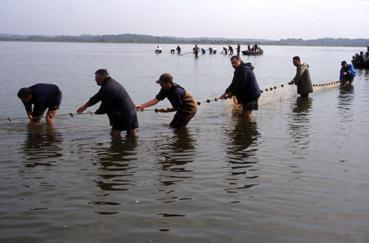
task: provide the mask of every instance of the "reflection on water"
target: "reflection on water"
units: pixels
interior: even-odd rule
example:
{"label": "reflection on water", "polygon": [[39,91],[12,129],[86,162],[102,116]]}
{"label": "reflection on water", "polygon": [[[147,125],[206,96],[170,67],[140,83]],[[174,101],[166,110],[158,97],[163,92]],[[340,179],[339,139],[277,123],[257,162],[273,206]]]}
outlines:
{"label": "reflection on water", "polygon": [[163,192],[165,196],[161,196],[158,200],[162,203],[171,203],[180,200],[191,200],[191,198],[178,195],[176,189],[177,184],[185,182],[183,181],[193,177],[193,171],[188,168],[188,164],[194,161],[196,154],[196,150],[195,141],[192,135],[186,127],[178,129],[173,129],[168,138],[162,141],[164,142],[155,146],[160,146],[160,151],[159,153],[161,170],[159,173],[159,181],[162,186],[159,186],[159,192]]}
{"label": "reflection on water", "polygon": [[312,98],[304,98],[298,97],[292,107],[292,111],[289,115],[288,125],[289,127],[290,135],[292,139],[292,143],[290,146],[292,150],[291,152],[295,154],[300,154],[300,155],[304,154],[305,150],[308,148],[310,141],[309,137],[311,128],[309,123],[310,119],[310,115],[312,103]]}
{"label": "reflection on water", "polygon": [[186,178],[192,178],[192,175],[188,175],[193,171],[186,169],[186,164],[190,163],[194,160],[195,154],[195,149],[194,140],[190,134],[187,127],[178,129],[174,129],[173,132],[172,137],[168,139],[161,145],[161,149],[159,154],[161,158],[162,158],[160,162],[163,172],[163,173],[160,177],[160,181],[164,186],[169,186],[182,181]]}
{"label": "reflection on water", "polygon": [[115,214],[119,212],[113,207],[121,204],[107,199],[112,192],[117,191],[128,191],[134,184],[131,178],[135,173],[135,167],[134,163],[137,159],[137,150],[136,152],[137,142],[135,138],[125,138],[127,139],[116,140],[112,140],[108,148],[103,145],[105,144],[98,144],[96,148],[97,157],[97,161],[96,165],[98,166],[97,177],[99,177],[95,180],[97,187],[101,189],[101,194],[95,195],[99,198],[89,203],[97,206],[96,213],[101,214]]}
{"label": "reflection on water", "polygon": [[343,87],[340,87],[337,106],[338,110],[338,116],[339,122],[337,122],[337,126],[338,128],[336,134],[340,136],[345,136],[351,133],[352,132],[354,117],[353,100],[354,102],[354,86],[350,84]]}
{"label": "reflection on water", "polygon": [[340,87],[340,90],[338,98],[338,107],[340,115],[343,121],[347,122],[349,120],[353,118],[353,111],[351,107],[354,99],[354,86],[350,84],[343,87]]}
{"label": "reflection on water", "polygon": [[256,170],[252,168],[253,164],[257,163],[257,159],[254,154],[257,150],[257,141],[259,134],[256,121],[248,121],[236,114],[233,114],[232,121],[227,127],[225,134],[227,137],[226,160],[228,161],[230,170],[226,178],[229,183],[229,187],[224,189],[228,193],[236,193],[240,190],[252,187],[257,185],[251,181],[259,176],[251,175],[249,173]]}
{"label": "reflection on water", "polygon": [[58,161],[58,158],[63,156],[62,149],[62,144],[63,138],[60,132],[52,125],[38,124],[40,125],[32,126],[28,127],[26,138],[23,144],[21,145],[20,152],[24,154],[24,162],[26,167],[45,166],[50,166],[55,165],[55,162]]}
{"label": "reflection on water", "polygon": [[99,174],[100,178],[96,182],[98,187],[99,187],[104,191],[124,191],[128,190],[128,187],[132,185],[130,180],[126,178],[134,174],[134,167],[130,165],[136,160],[136,153],[135,149],[137,145],[136,140],[132,139],[113,141],[112,140],[110,148],[101,147],[97,150],[98,158]]}

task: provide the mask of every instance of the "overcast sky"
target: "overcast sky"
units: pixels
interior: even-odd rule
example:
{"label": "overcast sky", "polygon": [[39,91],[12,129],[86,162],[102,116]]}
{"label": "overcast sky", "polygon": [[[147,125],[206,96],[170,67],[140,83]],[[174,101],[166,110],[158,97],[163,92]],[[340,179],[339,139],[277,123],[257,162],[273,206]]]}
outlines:
{"label": "overcast sky", "polygon": [[300,38],[309,39],[325,37],[360,38],[369,38],[369,0],[256,0],[252,1],[246,0],[109,0],[0,0],[0,33],[19,34],[64,35],[97,34],[119,34],[123,33],[146,34],[162,36],[195,37],[257,38],[271,39],[292,38]]}

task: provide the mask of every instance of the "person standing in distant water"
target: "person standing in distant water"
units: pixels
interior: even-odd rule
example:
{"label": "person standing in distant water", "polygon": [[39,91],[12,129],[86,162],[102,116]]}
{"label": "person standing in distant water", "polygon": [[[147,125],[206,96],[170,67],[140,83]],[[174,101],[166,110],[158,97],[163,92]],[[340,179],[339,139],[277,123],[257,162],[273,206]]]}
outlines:
{"label": "person standing in distant water", "polygon": [[233,47],[230,45],[228,45],[228,50],[230,55],[233,55]]}
{"label": "person standing in distant water", "polygon": [[95,114],[107,114],[112,127],[111,131],[111,135],[113,139],[117,139],[121,137],[121,131],[127,131],[127,135],[134,135],[137,127],[138,129],[138,123],[137,116],[134,103],[132,101],[129,95],[122,85],[112,78],[110,76],[106,69],[100,69],[95,72],[95,80],[98,86],[101,86],[100,90],[94,96],[90,98],[88,102],[81,106],[76,112],[81,113],[86,109],[91,106],[92,106],[101,101],[100,107],[96,110]]}
{"label": "person standing in distant water", "polygon": [[223,46],[223,54],[227,55],[228,51],[226,47]]}
{"label": "person standing in distant water", "polygon": [[240,56],[241,46],[240,48],[240,43],[238,43],[237,46],[237,56]]}
{"label": "person standing in distant water", "polygon": [[161,54],[162,52],[162,47],[161,46],[157,46],[155,52],[157,54]]}
{"label": "person standing in distant water", "polygon": [[197,110],[197,104],[193,97],[183,88],[179,85],[173,82],[173,76],[168,73],[163,73],[156,82],[161,85],[161,89],[154,99],[150,100],[143,104],[137,105],[135,109],[142,111],[146,108],[155,105],[166,98],[168,99],[173,107],[165,109],[161,109],[155,110],[158,112],[172,112],[177,111],[173,119],[170,124],[171,127],[176,128],[185,127],[188,123],[194,116]]}
{"label": "person standing in distant water", "polygon": [[199,49],[199,47],[197,45],[196,43],[193,49],[193,54],[194,52],[196,59],[198,57]]}
{"label": "person standing in distant water", "polygon": [[243,115],[247,121],[251,116],[252,110],[258,110],[258,100],[261,94],[261,92],[255,76],[253,70],[251,63],[243,63],[239,56],[234,56],[230,59],[232,65],[235,70],[233,79],[231,83],[223,95],[220,96],[220,100],[221,99],[229,98],[233,96],[236,96],[238,104],[242,104],[243,110]]}
{"label": "person standing in distant water", "polygon": [[356,74],[356,73],[352,65],[347,63],[346,61],[342,61],[341,64],[340,74],[339,79],[341,83],[341,86],[346,86],[344,85],[350,84],[352,83]]}
{"label": "person standing in distant water", "polygon": [[178,44],[176,50],[177,50],[177,54],[181,54],[181,48]]}
{"label": "person standing in distant water", "polygon": [[310,77],[309,69],[309,65],[301,61],[299,56],[294,56],[293,59],[293,65],[297,68],[295,77],[289,82],[290,86],[291,84],[295,84],[297,87],[297,93],[300,94],[301,98],[308,98],[309,93],[313,93],[312,83]]}
{"label": "person standing in distant water", "polygon": [[[48,124],[52,124],[56,116],[57,111],[61,103],[62,97],[62,93],[58,87],[53,84],[39,83],[34,85],[27,88],[22,88],[18,91],[17,95],[22,101],[26,109],[27,115],[30,120],[30,125],[40,122],[42,116],[47,108],[46,121]],[[31,108],[33,104],[33,109]]]}

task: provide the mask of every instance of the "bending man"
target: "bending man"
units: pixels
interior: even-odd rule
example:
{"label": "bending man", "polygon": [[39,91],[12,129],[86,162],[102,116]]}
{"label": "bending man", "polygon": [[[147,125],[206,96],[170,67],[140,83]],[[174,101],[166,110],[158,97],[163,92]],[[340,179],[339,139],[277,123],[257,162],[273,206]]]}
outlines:
{"label": "bending man", "polygon": [[110,76],[106,69],[100,69],[95,72],[95,80],[98,86],[101,86],[100,90],[94,96],[90,98],[88,102],[82,106],[76,112],[81,113],[86,109],[91,106],[92,106],[101,101],[100,107],[96,110],[95,114],[107,114],[112,127],[111,132],[113,139],[120,138],[121,131],[127,131],[127,135],[135,135],[135,130],[138,126],[137,114],[136,113],[135,106],[127,92],[122,85],[112,78]]}
{"label": "bending man", "polygon": [[[26,109],[27,115],[30,120],[30,124],[38,123],[47,108],[46,121],[47,123],[52,124],[56,116],[57,111],[61,103],[62,98],[62,94],[59,88],[53,84],[39,83],[34,85],[27,88],[21,88],[18,92],[17,96],[21,99]],[[33,104],[33,109],[31,108]]]}
{"label": "bending man", "polygon": [[346,61],[342,61],[341,64],[340,74],[339,79],[341,83],[341,86],[346,86],[344,85],[350,84],[352,83],[356,74],[355,70],[351,64],[347,64],[347,62]]}

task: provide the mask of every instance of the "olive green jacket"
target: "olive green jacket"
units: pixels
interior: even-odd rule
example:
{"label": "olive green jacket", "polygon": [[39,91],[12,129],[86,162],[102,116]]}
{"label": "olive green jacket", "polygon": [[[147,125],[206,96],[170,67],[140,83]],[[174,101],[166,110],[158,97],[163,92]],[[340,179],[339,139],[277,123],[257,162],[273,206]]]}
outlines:
{"label": "olive green jacket", "polygon": [[306,94],[311,93],[313,92],[312,83],[310,77],[309,69],[309,65],[305,63],[301,63],[297,68],[296,74],[294,78],[293,79],[294,82],[297,86],[297,93],[300,94]]}

